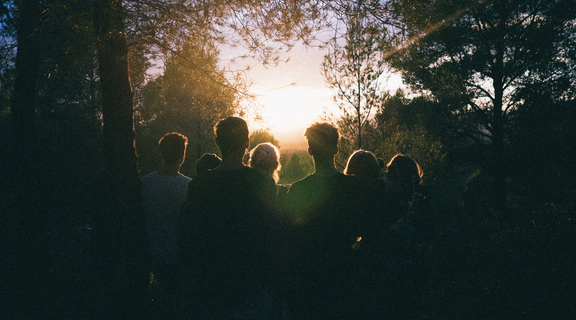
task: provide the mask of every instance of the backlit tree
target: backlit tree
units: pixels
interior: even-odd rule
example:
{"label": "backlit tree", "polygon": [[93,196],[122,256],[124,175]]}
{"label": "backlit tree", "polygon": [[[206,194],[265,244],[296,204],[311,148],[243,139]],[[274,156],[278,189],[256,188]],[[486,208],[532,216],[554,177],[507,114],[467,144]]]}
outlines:
{"label": "backlit tree", "polygon": [[413,88],[432,95],[458,118],[458,123],[467,122],[474,125],[474,132],[461,132],[475,138],[478,143],[489,143],[489,153],[486,159],[487,168],[493,177],[493,207],[500,211],[506,206],[505,178],[508,160],[506,149],[510,111],[520,108],[526,103],[526,91],[537,91],[548,86],[566,86],[566,80],[574,82],[576,27],[574,21],[576,7],[573,1],[528,1],[524,0],[450,1],[393,0],[392,4],[401,26],[401,42],[390,42],[387,51],[394,52],[387,59],[396,70],[401,71],[405,82]]}

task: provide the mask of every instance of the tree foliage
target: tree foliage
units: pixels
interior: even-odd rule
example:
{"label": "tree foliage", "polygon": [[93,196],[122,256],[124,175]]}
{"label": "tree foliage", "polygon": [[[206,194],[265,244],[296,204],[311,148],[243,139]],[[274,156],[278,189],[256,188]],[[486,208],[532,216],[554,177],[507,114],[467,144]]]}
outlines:
{"label": "tree foliage", "polygon": [[279,141],[275,139],[275,138],[269,131],[269,130],[260,129],[251,133],[250,138],[250,143],[249,150],[251,150],[257,146],[258,144],[268,142],[274,145],[278,148],[280,148],[280,146]]}
{"label": "tree foliage", "polygon": [[424,179],[427,184],[434,184],[435,180],[443,177],[443,173],[447,171],[444,167],[446,163],[446,151],[441,137],[434,133],[434,128],[430,126],[432,120],[430,110],[434,108],[434,103],[423,97],[418,97],[411,99],[407,98],[402,91],[398,91],[394,96],[390,96],[378,109],[375,118],[375,133],[378,144],[373,151],[387,163],[394,155],[401,153],[409,156],[420,164],[424,172]]}
{"label": "tree foliage", "polygon": [[213,46],[205,46],[192,40],[182,50],[170,55],[166,61],[164,74],[146,84],[142,89],[137,92],[136,119],[139,138],[138,146],[147,159],[155,159],[153,163],[141,163],[143,172],[155,171],[161,163],[157,153],[157,142],[164,134],[174,131],[179,132],[187,136],[189,140],[187,152],[188,160],[182,168],[183,172],[194,172],[194,162],[205,153],[217,151],[213,138],[213,127],[221,119],[239,112],[238,99],[235,89],[222,85],[226,81],[224,73],[218,66],[218,53]]}
{"label": "tree foliage", "polygon": [[336,26],[335,35],[330,41],[332,49],[324,58],[322,65],[322,73],[329,88],[335,91],[334,100],[342,113],[342,118],[354,121],[346,121],[345,126],[355,133],[345,137],[359,149],[363,148],[362,129],[369,123],[372,112],[382,102],[385,95],[382,91],[381,81],[384,80],[384,69],[382,57],[383,53],[379,47],[382,38],[385,34],[370,17],[364,1],[348,3],[341,3],[340,11],[335,13],[338,22]]}
{"label": "tree foliage", "polygon": [[394,11],[402,25],[402,42],[390,42],[387,47],[392,53],[387,59],[396,70],[401,71],[405,82],[415,89],[431,94],[462,121],[471,122],[469,136],[480,142],[487,140],[490,144],[490,155],[486,162],[489,169],[495,175],[494,186],[497,196],[493,203],[496,208],[502,209],[505,204],[504,181],[506,174],[502,164],[508,162],[505,147],[510,126],[508,113],[523,106],[526,102],[525,90],[536,91],[551,85],[568,89],[567,83],[574,80],[575,16],[573,1],[464,1],[451,2],[441,1],[400,0],[392,2]]}
{"label": "tree foliage", "polygon": [[314,164],[312,159],[305,150],[304,151],[296,152],[284,154],[281,154],[281,163],[282,167],[279,173],[280,178],[279,182],[283,184],[291,184],[295,182],[300,180],[310,174],[314,172]]}

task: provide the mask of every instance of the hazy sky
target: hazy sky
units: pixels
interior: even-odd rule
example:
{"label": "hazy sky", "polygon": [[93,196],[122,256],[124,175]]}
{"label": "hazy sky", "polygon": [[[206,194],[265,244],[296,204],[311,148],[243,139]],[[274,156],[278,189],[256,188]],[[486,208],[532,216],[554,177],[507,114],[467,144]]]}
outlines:
{"label": "hazy sky", "polygon": [[[281,62],[278,66],[265,68],[261,65],[256,65],[245,74],[253,83],[250,88],[251,92],[258,95],[258,105],[262,108],[258,110],[264,121],[260,123],[249,121],[251,131],[259,129],[268,128],[280,144],[281,149],[306,149],[306,141],[303,135],[306,128],[312,123],[319,120],[322,115],[326,112],[338,115],[339,111],[333,100],[333,91],[327,88],[321,72],[321,64],[326,51],[316,48],[306,48],[302,46],[297,46],[281,57],[290,58],[288,62]],[[394,91],[398,88],[400,81],[398,77],[394,77],[389,80],[389,85]],[[234,52],[222,52],[223,56],[232,56]],[[248,121],[254,116],[248,116]]]}
{"label": "hazy sky", "polygon": [[332,97],[332,91],[326,87],[320,69],[324,53],[316,48],[296,48],[287,54],[290,58],[289,62],[281,62],[278,66],[267,69],[260,65],[249,71],[248,76],[253,82],[250,91],[258,95],[258,102],[262,107],[260,111],[264,121],[260,123],[251,123],[252,130],[269,127],[271,132],[280,143],[282,149],[299,148],[306,148],[306,142],[303,134],[306,127],[319,119],[325,109],[336,112]]}

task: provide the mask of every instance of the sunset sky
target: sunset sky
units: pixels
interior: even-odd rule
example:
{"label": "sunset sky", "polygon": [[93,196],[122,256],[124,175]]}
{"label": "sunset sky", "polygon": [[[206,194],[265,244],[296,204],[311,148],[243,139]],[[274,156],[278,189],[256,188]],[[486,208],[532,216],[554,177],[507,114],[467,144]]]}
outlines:
{"label": "sunset sky", "polygon": [[316,48],[309,48],[306,52],[305,48],[297,48],[289,53],[290,61],[267,69],[259,64],[247,74],[253,82],[250,91],[258,95],[258,103],[263,107],[260,111],[264,121],[260,123],[250,123],[252,130],[269,127],[271,132],[280,143],[282,149],[305,148],[306,142],[303,135],[305,128],[315,121],[322,115],[324,109],[336,112],[336,108],[333,103],[331,90],[326,87],[320,69],[324,53]]}
{"label": "sunset sky", "polygon": [[[326,51],[316,48],[306,48],[302,46],[297,46],[281,57],[285,59],[289,57],[289,62],[281,62],[278,66],[265,68],[260,64],[255,65],[246,75],[253,83],[249,90],[258,96],[257,101],[257,110],[263,118],[262,122],[249,121],[251,131],[268,128],[280,144],[281,149],[306,149],[306,141],[303,135],[307,126],[316,121],[326,112],[338,115],[339,110],[333,101],[333,91],[328,88],[321,73],[321,64]],[[400,86],[400,77],[392,77],[388,82],[388,86],[394,91]],[[222,52],[224,57],[233,55],[233,52]],[[253,119],[254,115],[248,115],[247,120]]]}

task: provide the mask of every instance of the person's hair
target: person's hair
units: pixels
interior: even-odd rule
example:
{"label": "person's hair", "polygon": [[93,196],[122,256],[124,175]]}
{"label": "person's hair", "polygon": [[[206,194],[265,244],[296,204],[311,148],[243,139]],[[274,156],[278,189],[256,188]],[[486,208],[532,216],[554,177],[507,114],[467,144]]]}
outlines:
{"label": "person's hair", "polygon": [[196,167],[195,172],[197,176],[198,176],[205,173],[206,172],[215,168],[221,163],[221,160],[217,155],[209,153],[204,153],[196,162]]}
{"label": "person's hair", "polygon": [[249,132],[247,124],[244,120],[238,117],[229,117],[218,122],[214,128],[217,143],[222,153],[223,157],[227,157],[228,155],[237,151],[243,147],[249,140]]}
{"label": "person's hair", "polygon": [[339,131],[337,127],[329,123],[323,122],[325,123],[315,123],[308,127],[305,132],[305,136],[308,141],[308,145],[310,149],[314,155],[329,156],[334,156],[334,150],[338,145],[339,135]]}
{"label": "person's hair", "polygon": [[183,158],[185,154],[188,141],[187,137],[179,133],[175,132],[171,132],[164,135],[159,141],[159,149],[165,165],[171,165],[178,164]]}
{"label": "person's hair", "polygon": [[344,170],[344,174],[349,175],[354,175],[362,179],[367,179],[376,178],[380,177],[380,170],[379,165],[377,159],[373,153],[369,151],[361,150],[356,150],[348,159],[347,164]]}
{"label": "person's hair", "polygon": [[411,190],[414,186],[422,184],[422,179],[423,173],[421,168],[417,162],[411,158],[402,154],[396,154],[387,165],[387,177],[391,180],[393,184],[401,188],[405,189],[405,191]]}
{"label": "person's hair", "polygon": [[249,166],[254,169],[259,170],[272,177],[277,183],[279,179],[278,171],[281,169],[280,158],[280,153],[277,147],[270,143],[266,142],[267,143],[260,143],[254,148],[250,151]]}

